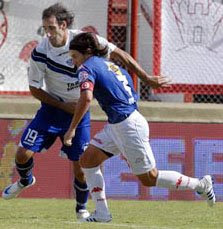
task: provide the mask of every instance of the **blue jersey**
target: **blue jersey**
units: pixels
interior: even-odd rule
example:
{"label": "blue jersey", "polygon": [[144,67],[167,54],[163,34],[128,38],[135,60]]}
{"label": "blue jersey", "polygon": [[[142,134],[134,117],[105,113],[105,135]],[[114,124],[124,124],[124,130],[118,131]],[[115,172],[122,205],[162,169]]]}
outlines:
{"label": "blue jersey", "polygon": [[103,58],[93,56],[88,59],[83,65],[79,67],[78,71],[78,75],[80,83],[82,84],[87,81],[91,81],[94,85],[93,95],[97,100],[102,109],[104,110],[108,117],[108,123],[119,123],[125,119],[137,108],[137,104],[138,96],[134,89],[132,79],[126,70]]}

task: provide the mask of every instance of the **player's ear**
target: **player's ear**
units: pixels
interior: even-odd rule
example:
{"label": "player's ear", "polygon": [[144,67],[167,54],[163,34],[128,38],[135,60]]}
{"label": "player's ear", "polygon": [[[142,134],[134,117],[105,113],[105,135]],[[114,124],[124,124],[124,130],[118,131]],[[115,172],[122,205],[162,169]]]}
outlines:
{"label": "player's ear", "polygon": [[91,48],[87,48],[86,53],[89,54],[93,54],[93,52]]}
{"label": "player's ear", "polygon": [[67,29],[67,23],[64,19],[61,23],[61,28],[65,29],[63,30]]}

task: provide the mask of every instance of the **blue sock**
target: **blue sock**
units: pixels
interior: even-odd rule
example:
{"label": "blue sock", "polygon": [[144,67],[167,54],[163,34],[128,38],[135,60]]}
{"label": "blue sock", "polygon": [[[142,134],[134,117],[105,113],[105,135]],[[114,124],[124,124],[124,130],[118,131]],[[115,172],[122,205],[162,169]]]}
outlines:
{"label": "blue sock", "polygon": [[86,209],[86,206],[88,198],[89,191],[86,183],[83,183],[79,182],[75,177],[74,182],[74,189],[76,192],[76,212],[77,212],[81,209]]}
{"label": "blue sock", "polygon": [[26,186],[32,183],[33,176],[32,173],[32,169],[34,165],[33,158],[31,158],[24,164],[20,164],[16,162],[16,168],[20,176],[21,177],[20,182],[22,185]]}

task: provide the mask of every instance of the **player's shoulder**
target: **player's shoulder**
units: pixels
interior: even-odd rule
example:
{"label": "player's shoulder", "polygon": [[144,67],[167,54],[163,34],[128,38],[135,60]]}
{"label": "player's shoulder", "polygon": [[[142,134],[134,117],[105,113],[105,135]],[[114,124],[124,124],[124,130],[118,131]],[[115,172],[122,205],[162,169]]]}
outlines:
{"label": "player's shoulder", "polygon": [[96,67],[99,66],[103,63],[101,63],[103,58],[95,56],[91,56],[93,57],[88,58],[87,62],[86,60],[85,62],[82,66],[83,69],[88,69],[88,71],[93,71],[98,68]]}
{"label": "player's shoulder", "polygon": [[42,54],[46,54],[47,52],[47,47],[49,47],[49,41],[47,37],[46,37],[42,38],[42,39],[38,44],[35,49],[36,52]]}
{"label": "player's shoulder", "polygon": [[94,56],[93,56],[87,60],[84,64],[82,68],[82,71],[88,72],[91,75],[96,77],[99,73],[99,75],[106,72],[108,68],[106,64],[105,63],[106,59],[102,57]]}
{"label": "player's shoulder", "polygon": [[82,30],[74,29],[70,29],[68,30],[69,32],[69,36],[72,38],[81,33],[83,33],[83,31]]}
{"label": "player's shoulder", "polygon": [[101,62],[100,61],[96,61],[102,59],[95,56],[94,56],[90,58],[85,62],[78,68],[78,72],[87,72],[87,73],[92,75],[93,73],[93,76],[96,71],[97,73],[97,71],[100,67],[101,66]]}

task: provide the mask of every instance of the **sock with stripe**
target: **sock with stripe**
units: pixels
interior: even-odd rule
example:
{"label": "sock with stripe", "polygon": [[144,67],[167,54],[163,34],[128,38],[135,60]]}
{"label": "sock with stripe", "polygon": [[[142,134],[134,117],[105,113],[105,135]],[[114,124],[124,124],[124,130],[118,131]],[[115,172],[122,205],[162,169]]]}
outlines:
{"label": "sock with stripe", "polygon": [[88,187],[93,201],[94,201],[96,208],[96,210],[97,214],[102,215],[110,215],[110,214],[107,203],[105,192],[105,184],[103,176],[99,165],[98,167],[90,168],[84,168],[83,171],[84,171]]}
{"label": "sock with stripe", "polygon": [[168,171],[160,170],[158,174],[157,182],[156,185],[157,187],[161,187],[178,190],[191,190],[198,191],[203,190],[202,184],[201,184],[200,180],[196,178],[192,178],[184,175],[178,172],[174,171]]}
{"label": "sock with stripe", "polygon": [[16,162],[15,161],[16,165],[16,168],[20,176],[21,177],[20,182],[22,185],[26,186],[32,183],[33,176],[32,171],[32,169],[34,165],[34,161],[32,157],[24,164],[20,164]]}
{"label": "sock with stripe", "polygon": [[74,181],[73,186],[74,184],[74,189],[76,193],[76,212],[77,212],[81,209],[86,209],[86,206],[88,198],[89,191],[86,183],[82,183],[75,178]]}

